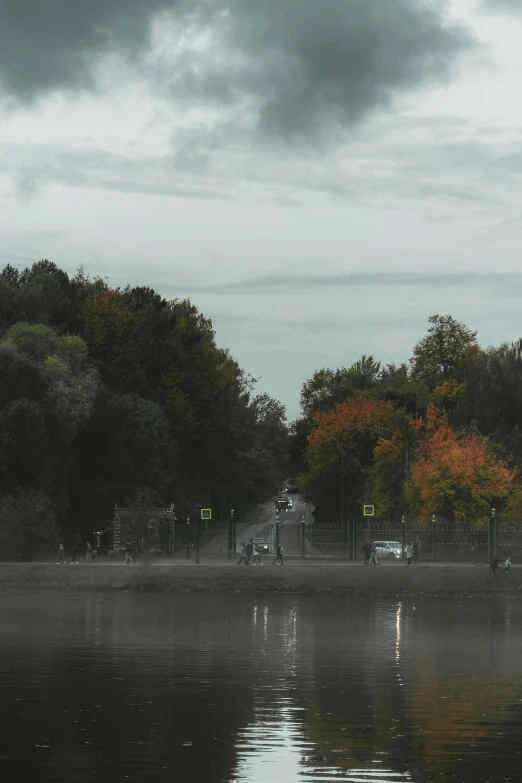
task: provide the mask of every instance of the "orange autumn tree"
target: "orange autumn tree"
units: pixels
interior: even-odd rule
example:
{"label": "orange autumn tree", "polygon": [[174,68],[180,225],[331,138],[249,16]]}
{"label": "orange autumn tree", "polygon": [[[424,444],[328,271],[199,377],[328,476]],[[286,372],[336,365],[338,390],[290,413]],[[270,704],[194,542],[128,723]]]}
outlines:
{"label": "orange autumn tree", "polygon": [[416,459],[411,470],[408,492],[408,499],[413,510],[420,516],[428,518],[433,514],[449,519],[461,520],[483,518],[487,515],[491,504],[507,497],[515,477],[515,471],[511,470],[495,456],[489,439],[474,433],[457,433],[449,425],[445,414],[441,414],[433,405],[429,405],[426,420],[417,419],[416,428],[420,441]]}
{"label": "orange autumn tree", "polygon": [[349,398],[329,411],[315,413],[312,418],[313,428],[308,438],[306,458],[307,462],[307,472],[301,479],[302,484],[309,496],[313,498],[317,507],[322,507],[325,515],[338,514],[339,504],[339,488],[342,475],[344,480],[347,512],[355,513],[363,501],[364,492],[373,461],[373,455],[382,427],[386,425],[393,413],[393,406],[391,402],[376,401],[364,393]]}

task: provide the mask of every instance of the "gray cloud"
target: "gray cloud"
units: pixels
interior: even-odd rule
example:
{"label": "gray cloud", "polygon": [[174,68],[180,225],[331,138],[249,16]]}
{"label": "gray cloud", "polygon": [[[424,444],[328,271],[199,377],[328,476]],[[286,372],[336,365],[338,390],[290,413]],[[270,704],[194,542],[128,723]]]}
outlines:
{"label": "gray cloud", "polygon": [[294,275],[272,275],[215,286],[196,285],[186,286],[191,293],[208,294],[265,294],[313,292],[320,290],[346,288],[385,288],[389,287],[406,288],[461,287],[480,286],[485,287],[522,285],[522,275],[505,273],[478,274],[464,273],[444,273],[434,274],[379,272],[347,272],[349,273],[304,276]]}
{"label": "gray cloud", "polygon": [[[252,108],[257,126],[265,138],[305,143],[337,132],[341,134],[375,108],[389,105],[397,92],[417,86],[427,80],[448,78],[455,56],[472,44],[469,35],[463,28],[444,22],[442,2],[420,3],[416,0],[375,0],[284,0],[229,0],[221,5],[230,12],[223,16],[217,10],[214,16],[214,49],[204,59],[197,52],[189,58],[184,54],[170,88],[178,95],[199,96],[201,100]],[[205,2],[193,18],[201,28],[207,22],[210,2]]]}
{"label": "gray cloud", "polygon": [[483,0],[483,4],[487,9],[499,11],[514,11],[522,13],[522,5],[520,0]]}
{"label": "gray cloud", "polygon": [[47,91],[66,88],[88,88],[92,86],[92,64],[100,56],[111,51],[138,52],[148,44],[150,23],[154,14],[177,5],[175,0],[45,0],[0,0],[0,80],[7,92],[22,100],[30,100]]}
{"label": "gray cloud", "polygon": [[[242,138],[280,141],[306,145],[341,135],[376,108],[389,106],[396,94],[430,80],[446,80],[457,55],[473,44],[466,29],[444,19],[445,0],[372,0],[166,0],[54,0],[50,3],[39,0],[0,0],[0,78],[7,92],[25,101],[53,89],[93,87],[91,65],[108,52],[139,55],[149,43],[150,24],[159,12],[172,11],[171,45],[167,57],[158,65],[171,95],[191,103],[228,111],[222,127],[237,132],[247,117]],[[184,35],[192,44],[203,32],[211,43],[206,47],[180,46],[178,59],[173,54]],[[207,143],[215,145],[216,126],[209,128]]]}

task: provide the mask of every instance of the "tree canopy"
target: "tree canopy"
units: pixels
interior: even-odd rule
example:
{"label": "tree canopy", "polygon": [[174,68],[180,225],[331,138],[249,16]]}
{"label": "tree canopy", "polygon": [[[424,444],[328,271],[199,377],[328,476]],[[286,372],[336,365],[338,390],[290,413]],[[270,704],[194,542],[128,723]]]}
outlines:
{"label": "tree canopy", "polygon": [[363,356],[348,369],[319,369],[303,386],[301,396],[302,416],[290,426],[290,465],[299,474],[304,493],[316,505],[315,516],[319,519],[337,520],[342,486],[346,513],[359,517],[363,503],[374,502],[377,516],[398,520],[404,512],[428,519],[433,515],[456,521],[486,517],[492,505],[512,516],[522,514],[522,342],[484,350],[478,345],[477,334],[450,316],[430,316],[427,334],[415,345],[411,361],[400,365],[383,365],[373,357]]}
{"label": "tree canopy", "polygon": [[45,498],[65,536],[99,529],[111,519],[115,504],[122,505],[147,492],[165,506],[173,502],[184,516],[194,514],[199,504],[225,510],[234,507],[238,514],[275,495],[287,473],[287,431],[284,405],[264,394],[256,394],[255,381],[244,372],[226,349],[217,346],[211,322],[188,300],[167,301],[149,287],[112,288],[101,278],[91,279],[80,270],[73,278],[52,263],[44,260],[21,272],[8,265],[0,275],[0,496],[9,505],[11,516],[31,498]]}

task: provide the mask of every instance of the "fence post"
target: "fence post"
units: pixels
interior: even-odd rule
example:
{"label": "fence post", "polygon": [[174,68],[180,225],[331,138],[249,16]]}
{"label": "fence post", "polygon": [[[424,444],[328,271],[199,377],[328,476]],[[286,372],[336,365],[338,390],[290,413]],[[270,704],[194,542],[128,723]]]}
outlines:
{"label": "fence post", "polygon": [[402,517],[401,527],[402,529],[402,558],[404,561],[406,553],[406,551],[405,553],[406,545],[406,522],[404,514]]}
{"label": "fence post", "polygon": [[200,540],[200,522],[196,520],[196,557],[195,562],[196,564],[200,564],[199,550]]}
{"label": "fence post", "polygon": [[349,535],[349,554],[350,560],[354,561],[357,559],[356,546],[356,537],[357,523],[357,519],[353,518],[350,520]]}
{"label": "fence post", "polygon": [[490,518],[488,522],[488,559],[491,563],[497,556],[497,527],[496,512],[495,508],[492,508]]}
{"label": "fence post", "polygon": [[432,536],[431,546],[432,554],[432,560],[435,559],[436,539],[436,518],[434,514],[432,517],[432,532],[431,530]]}

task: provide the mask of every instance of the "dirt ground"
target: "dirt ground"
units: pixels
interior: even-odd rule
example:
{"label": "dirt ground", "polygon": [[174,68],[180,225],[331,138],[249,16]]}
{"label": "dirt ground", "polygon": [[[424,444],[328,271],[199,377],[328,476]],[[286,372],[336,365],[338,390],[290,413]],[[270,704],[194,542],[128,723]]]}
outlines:
{"label": "dirt ground", "polygon": [[121,590],[155,592],[242,592],[330,594],[417,595],[448,595],[471,596],[502,595],[522,597],[522,568],[514,568],[509,574],[499,569],[493,579],[488,567],[483,565],[460,565],[372,566],[334,564],[288,563],[283,567],[266,563],[259,567],[246,567],[233,564],[199,565],[190,562],[165,565],[137,565],[125,566],[117,564],[67,565],[43,564],[0,564],[0,589]]}

